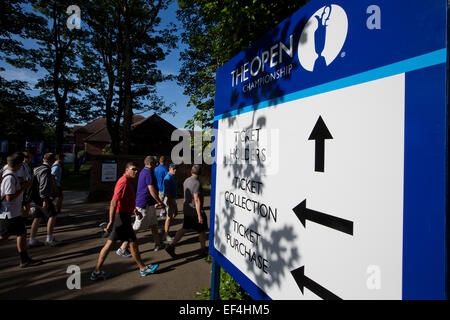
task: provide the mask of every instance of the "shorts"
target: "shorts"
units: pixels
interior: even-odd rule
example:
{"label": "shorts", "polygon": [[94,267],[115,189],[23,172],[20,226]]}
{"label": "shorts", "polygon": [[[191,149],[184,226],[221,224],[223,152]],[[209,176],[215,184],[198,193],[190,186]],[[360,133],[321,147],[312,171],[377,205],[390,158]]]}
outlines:
{"label": "shorts", "polygon": [[133,229],[136,231],[145,228],[149,228],[150,226],[157,225],[157,222],[156,209],[152,204],[151,206],[147,205],[146,208],[144,208],[136,207],[136,211],[137,211],[142,214],[143,217],[140,221],[137,216],[133,226]]}
{"label": "shorts", "polygon": [[169,216],[173,216],[172,217],[176,215],[178,211],[176,200],[173,198],[172,198],[169,200],[166,196],[167,201],[165,203],[167,207],[167,211]]}
{"label": "shorts", "polygon": [[55,198],[59,198],[63,196],[63,192],[62,187],[56,187],[55,194]]}
{"label": "shorts", "polygon": [[17,216],[19,217],[0,219],[0,235],[19,236],[25,234],[26,234],[26,230],[25,221],[23,217],[21,216]]}
{"label": "shorts", "polygon": [[30,211],[30,215],[33,219],[36,218],[44,218],[44,217],[48,218],[53,217],[57,215],[56,211],[55,206],[52,201],[48,201],[49,206],[46,208],[44,208],[35,204],[31,205]]}
{"label": "shorts", "polygon": [[109,240],[114,241],[120,240],[121,241],[136,241],[136,236],[131,223],[131,213],[120,212],[115,214],[113,229],[108,238]]}
{"label": "shorts", "polygon": [[[159,197],[162,202],[167,206],[167,197],[163,195],[163,194],[160,190],[159,192]],[[164,208],[160,210],[161,214],[163,212],[166,212],[166,208]]]}
{"label": "shorts", "polygon": [[204,211],[203,212],[202,210],[201,215],[203,219],[203,223],[201,224],[199,223],[197,215],[185,215],[184,218],[183,225],[183,229],[192,229],[198,232],[204,232],[208,231],[207,217]]}

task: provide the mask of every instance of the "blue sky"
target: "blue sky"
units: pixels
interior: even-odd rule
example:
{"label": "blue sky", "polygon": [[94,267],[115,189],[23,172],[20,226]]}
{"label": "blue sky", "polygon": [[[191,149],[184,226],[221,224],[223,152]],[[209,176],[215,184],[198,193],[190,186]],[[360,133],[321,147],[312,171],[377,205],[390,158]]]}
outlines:
{"label": "blue sky", "polygon": [[[171,114],[164,114],[160,116],[178,128],[184,128],[187,120],[191,119],[194,114],[197,111],[195,107],[187,107],[188,97],[183,94],[183,88],[177,85],[176,81],[166,81],[166,82],[158,84],[157,89],[158,95],[164,97],[166,104],[175,103],[176,105],[173,110],[176,111],[175,116]],[[8,80],[20,80],[29,82],[30,87],[34,87],[38,79],[44,75],[42,71],[36,73],[32,71],[24,69],[17,69],[9,65],[2,61],[0,67],[6,68],[4,72],[1,72],[2,76]],[[165,60],[158,63],[158,65],[163,74],[178,74],[180,66],[180,53],[185,45],[179,39],[178,44],[178,48],[174,50],[167,56]],[[180,35],[182,31],[182,24],[177,20],[176,11],[178,8],[177,2],[173,0],[168,9],[161,13],[162,22],[161,27],[171,22],[176,24],[178,30],[177,34]],[[33,46],[32,41],[24,41],[24,46]],[[153,114],[153,112],[146,112],[141,115],[147,117]]]}
{"label": "blue sky", "polygon": [[[184,128],[187,120],[191,119],[197,110],[194,106],[187,107],[188,97],[183,94],[183,88],[178,86],[175,81],[158,84],[158,94],[165,98],[166,103],[170,103],[175,102],[176,104],[175,111],[177,112],[175,116],[169,115],[162,115],[163,118],[178,128]],[[177,74],[180,67],[179,54],[185,45],[181,43],[181,39],[178,40],[178,50],[174,50],[171,54],[167,56],[165,60],[159,63],[160,68],[164,74]],[[182,24],[176,19],[176,11],[178,8],[177,2],[173,0],[168,9],[163,12],[161,16],[163,25],[173,21],[177,26],[179,36],[182,31]],[[143,114],[144,116],[151,115],[151,113]]]}

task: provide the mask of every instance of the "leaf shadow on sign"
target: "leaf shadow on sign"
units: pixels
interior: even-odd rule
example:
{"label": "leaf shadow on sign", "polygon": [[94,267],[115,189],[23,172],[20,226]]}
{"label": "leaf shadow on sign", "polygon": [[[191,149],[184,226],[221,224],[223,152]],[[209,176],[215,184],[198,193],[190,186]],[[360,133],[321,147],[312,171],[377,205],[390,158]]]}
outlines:
{"label": "leaf shadow on sign", "polygon": [[[216,194],[216,201],[226,204],[220,208],[221,214],[215,217],[216,232],[222,235],[215,237],[215,248],[226,256],[233,251],[242,259],[242,264],[246,263],[247,270],[241,270],[245,274],[250,272],[256,285],[261,288],[281,288],[283,278],[290,276],[290,270],[294,269],[300,258],[299,252],[297,248],[288,249],[287,243],[298,241],[293,227],[286,225],[282,227],[277,226],[277,221],[283,220],[283,216],[292,214],[292,212],[282,212],[276,211],[276,215],[261,211],[254,202],[248,207],[237,206],[225,200],[225,190]],[[256,156],[255,162],[247,158],[246,149],[250,155],[252,150],[261,146],[260,141],[256,143],[245,138],[242,142],[236,134],[235,146],[244,151],[242,159],[233,159],[229,150],[225,148],[225,156],[217,162],[217,168],[227,173],[228,177],[232,179],[232,185],[223,186],[229,191],[241,196],[240,200],[242,205],[242,197],[249,199],[256,198],[258,203],[263,203],[276,209],[276,203],[284,199],[273,199],[270,194],[265,194],[264,177],[277,174],[281,164],[288,159],[279,159],[280,154],[268,151],[266,160]],[[251,119],[245,122],[245,126],[239,127],[238,119],[230,113],[225,115],[226,127],[243,132],[253,129],[266,130],[266,141],[273,147],[279,141],[272,141],[274,129],[282,134],[283,128],[274,128],[267,129],[267,118],[255,111],[268,105],[274,109],[280,104],[285,103],[284,96],[289,92],[285,92],[277,80],[273,79],[273,70],[264,70],[257,78],[272,79],[264,85],[256,86],[251,90],[243,91],[241,86],[236,86],[231,94],[230,105],[232,109],[237,110],[238,114],[251,112]],[[296,55],[301,32],[306,24],[306,19],[301,19],[293,28],[289,21],[280,29],[275,29],[268,34],[271,39],[289,39],[290,34],[293,33],[293,58],[289,61],[285,60],[274,69],[288,68],[292,65],[292,72],[284,75],[283,80],[290,80],[292,74],[299,65]],[[240,217],[245,217],[248,222],[248,215],[252,216],[252,222],[248,224],[244,222],[245,227],[259,234],[258,241],[251,241],[234,230],[239,225]],[[258,195],[239,189],[235,178],[244,178],[263,183]],[[256,50],[247,50],[244,58],[236,64],[234,70],[254,58]],[[259,263],[258,256],[268,261],[266,269]],[[276,186],[281,190],[289,186],[286,180],[286,185]],[[252,254],[256,252],[256,261],[252,259]],[[302,41],[306,41],[306,37],[302,37]],[[244,253],[251,251],[251,254]]]}

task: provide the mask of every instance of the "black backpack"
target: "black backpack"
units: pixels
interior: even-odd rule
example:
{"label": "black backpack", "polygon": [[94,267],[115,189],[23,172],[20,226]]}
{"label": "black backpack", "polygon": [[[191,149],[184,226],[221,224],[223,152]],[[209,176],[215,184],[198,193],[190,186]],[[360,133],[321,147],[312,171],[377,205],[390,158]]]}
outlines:
{"label": "black backpack", "polygon": [[[10,173],[9,173],[4,176],[3,175],[4,171],[3,168],[4,167],[0,168],[0,185],[1,187],[1,182],[2,184],[4,178],[8,176],[13,176],[16,181],[16,178],[14,174]],[[1,197],[0,202],[0,204],[5,200],[6,196],[6,195],[3,197]]]}
{"label": "black backpack", "polygon": [[45,170],[51,170],[46,166],[42,165],[34,169],[33,176],[33,180],[32,185],[26,199],[28,202],[31,201],[38,205],[42,205],[42,200],[40,196],[39,187],[40,183],[38,179],[39,174]]}

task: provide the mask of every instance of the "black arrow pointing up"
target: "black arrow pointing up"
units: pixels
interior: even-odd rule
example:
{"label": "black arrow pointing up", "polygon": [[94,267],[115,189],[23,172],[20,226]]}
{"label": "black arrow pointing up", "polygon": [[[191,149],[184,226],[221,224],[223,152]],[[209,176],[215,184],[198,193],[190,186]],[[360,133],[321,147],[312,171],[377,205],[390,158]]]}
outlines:
{"label": "black arrow pointing up", "polygon": [[333,138],[327,127],[324,122],[320,115],[313,129],[308,140],[315,140],[315,172],[324,172],[325,148],[325,139],[333,139]]}
{"label": "black arrow pointing up", "polygon": [[291,273],[295,280],[303,295],[305,287],[321,298],[325,300],[343,300],[337,296],[311,279],[304,275],[304,266],[299,268],[291,271]]}
{"label": "black arrow pointing up", "polygon": [[323,225],[334,229],[348,234],[353,235],[353,222],[348,220],[347,220],[323,213],[306,208],[306,199],[292,209],[305,228],[306,228],[306,219]]}

